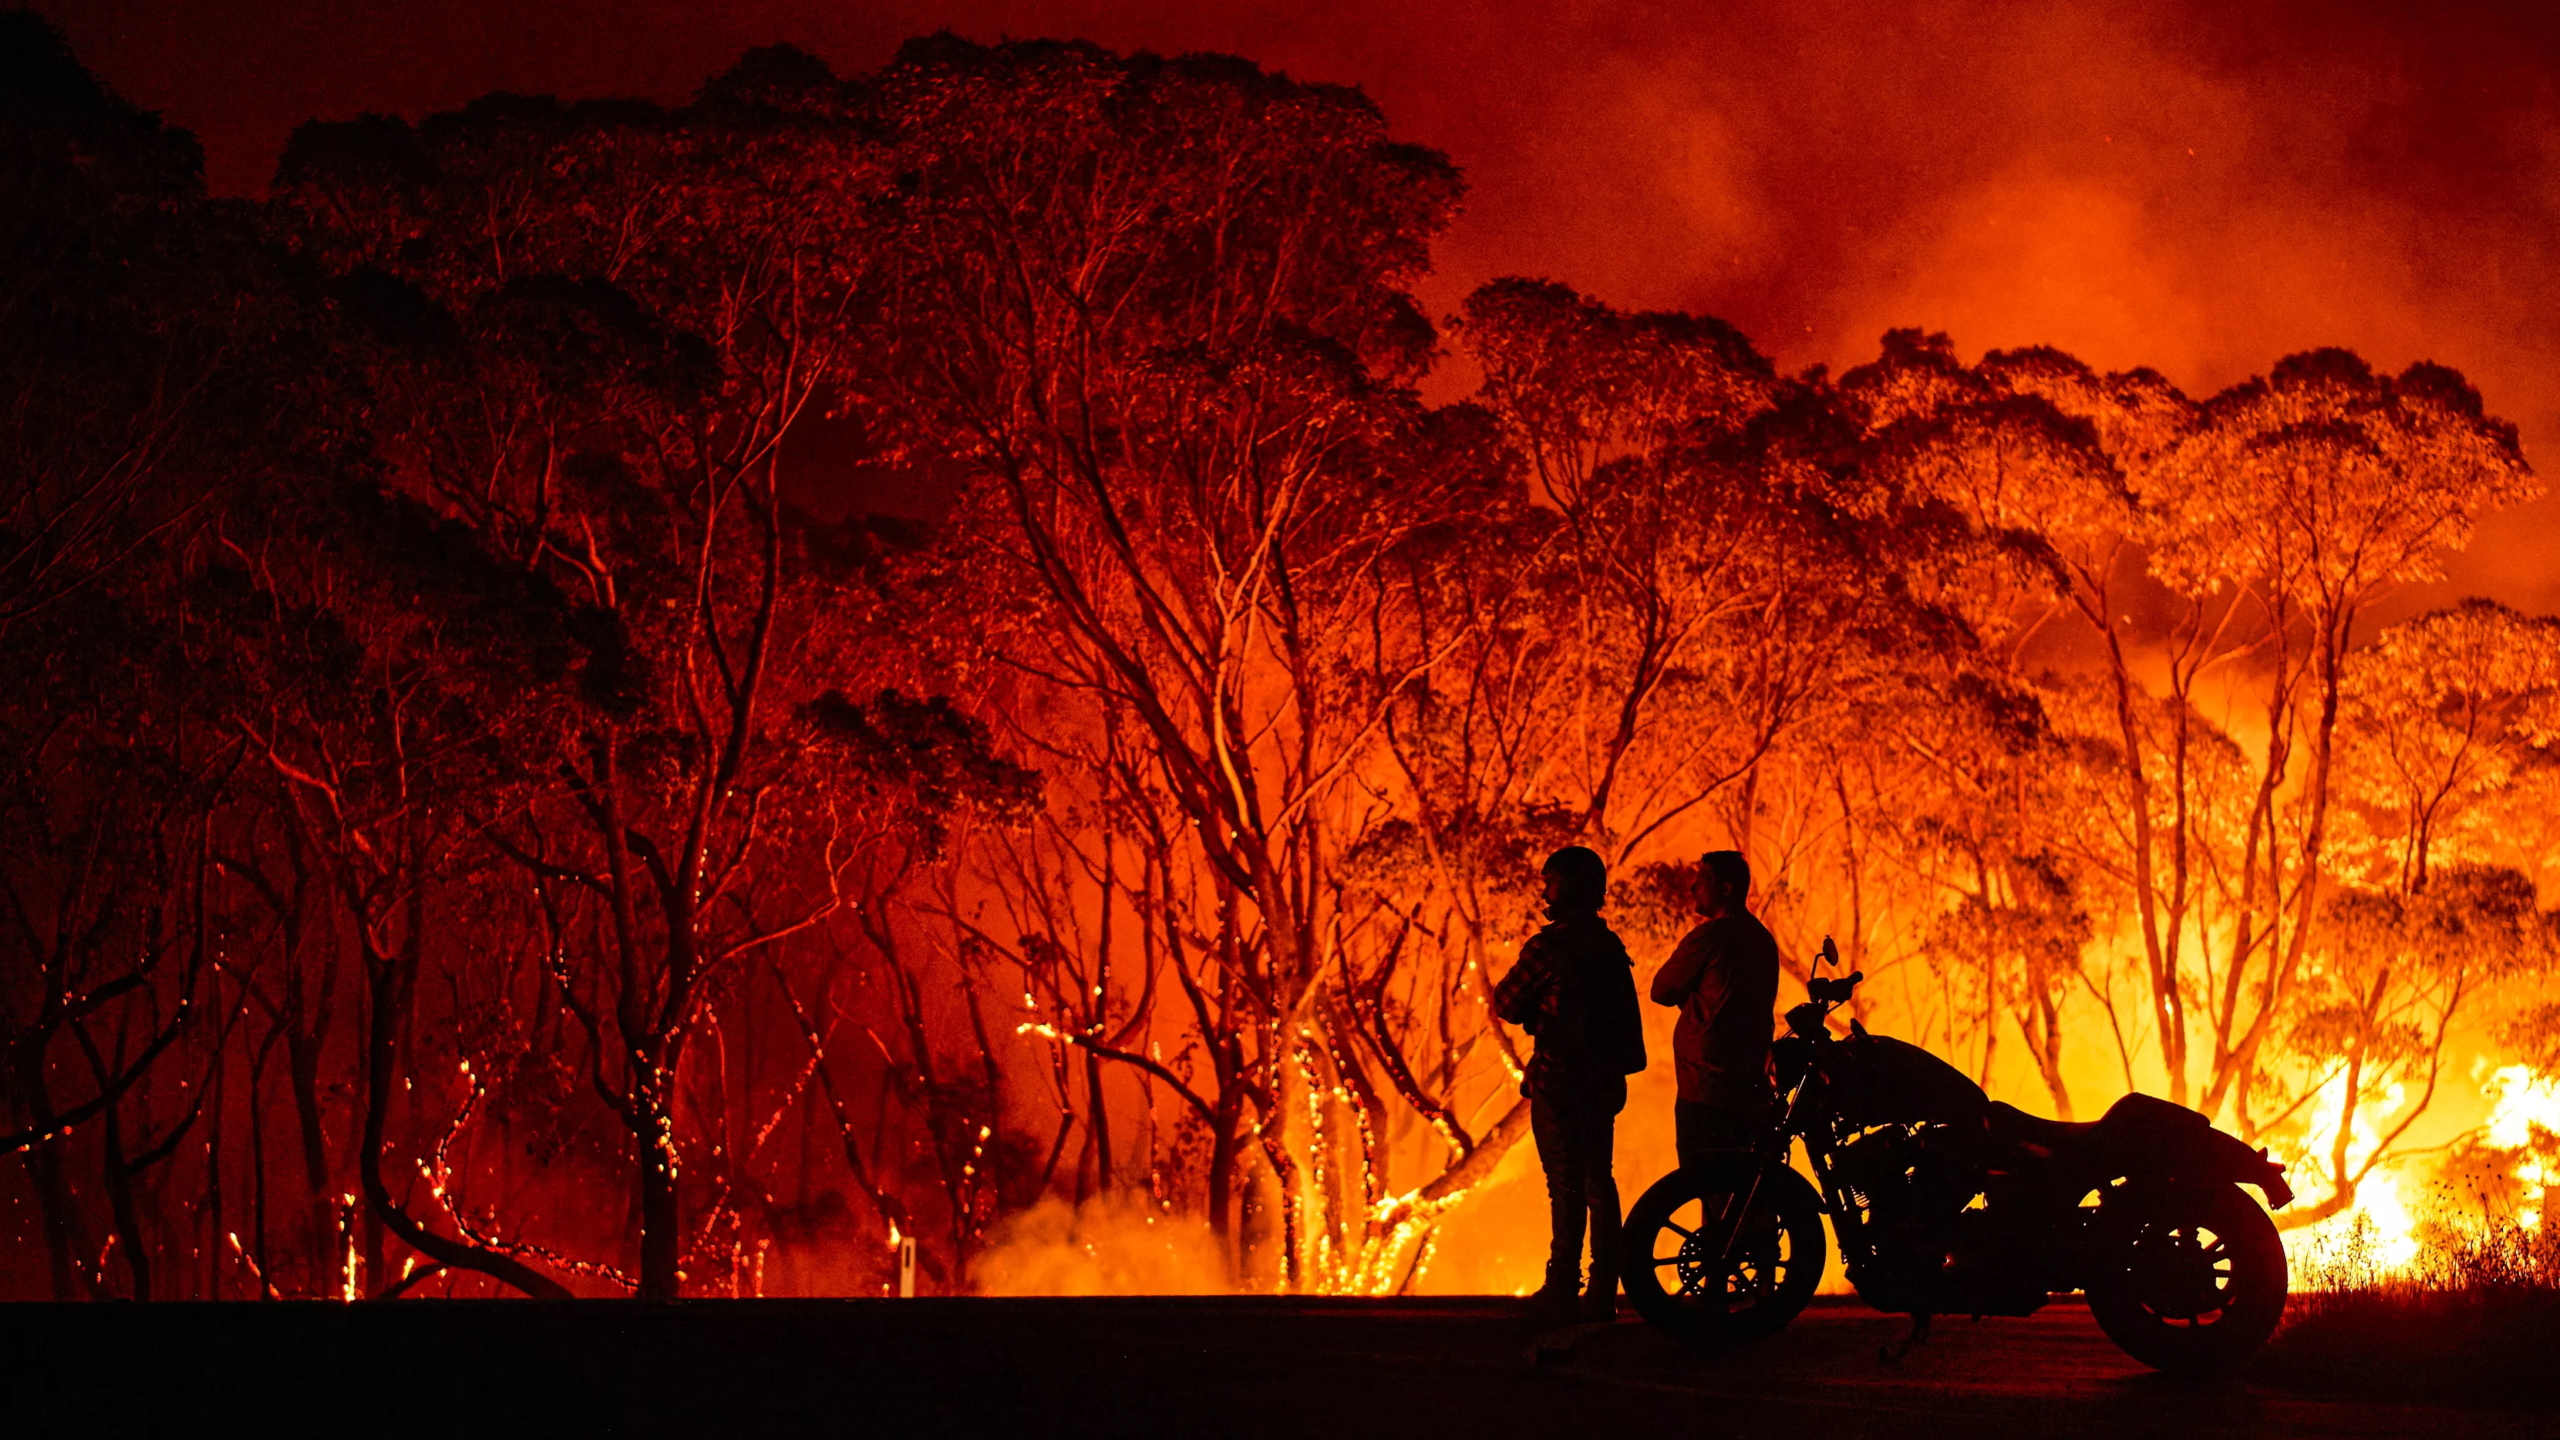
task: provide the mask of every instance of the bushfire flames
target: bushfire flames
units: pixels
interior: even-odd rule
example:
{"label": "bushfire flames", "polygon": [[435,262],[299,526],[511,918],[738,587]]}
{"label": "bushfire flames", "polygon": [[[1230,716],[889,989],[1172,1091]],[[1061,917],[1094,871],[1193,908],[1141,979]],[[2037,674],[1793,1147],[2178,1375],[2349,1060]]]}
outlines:
{"label": "bushfire flames", "polygon": [[2495,1103],[2486,1127],[2486,1142],[2491,1148],[2520,1152],[2510,1174],[2521,1190],[2513,1215],[2518,1224],[2529,1230],[2540,1230],[2550,1203],[2552,1186],[2560,1186],[2560,1168],[2555,1168],[2554,1153],[2560,1146],[2560,1082],[2517,1065],[2496,1070],[2491,1083]]}
{"label": "bushfire flames", "polygon": [[[0,543],[0,1011],[9,1295],[162,1298],[1519,1290],[1543,1241],[1517,1033],[1492,1018],[1491,989],[1540,920],[1538,857],[1570,842],[1606,857],[1612,923],[1648,973],[1693,918],[1698,854],[1743,850],[1799,999],[1824,935],[1868,978],[1853,1011],[2034,1113],[2085,1120],[2137,1087],[2190,1105],[2293,1164],[2296,1254],[2392,1276],[2425,1265],[2432,1226],[2543,1222],[2560,1124],[2553,867],[2560,801],[2560,621],[2437,588],[2480,520],[2540,495],[2516,431],[2456,370],[2311,349],[2208,395],[2036,346],[1963,354],[1947,334],[1895,329],[1857,366],[1789,372],[1719,319],[1617,308],[1553,280],[1493,279],[1438,317],[1417,299],[1465,181],[1357,94],[1218,58],[928,37],[856,77],[783,45],[751,52],[679,107],[494,95],[448,115],[305,125],[258,201],[207,198],[185,137],[98,86],[39,21],[0,21],[50,72],[44,108],[0,114],[29,203],[1,205],[0,378],[13,465]],[[1626,1191],[1670,1168],[1669,1013],[1620,1129]]]}
{"label": "bushfire flames", "polygon": [[[2315,1224],[2285,1233],[2288,1247],[2304,1280],[2314,1285],[2355,1285],[2420,1277],[2426,1270],[2428,1233],[2473,1237],[2510,1225],[2530,1234],[2541,1230],[2550,1186],[2560,1181],[2553,1157],[2560,1151],[2560,1084],[2523,1065],[2489,1067],[2482,1061],[2481,1099],[2487,1113],[2472,1136],[2489,1166],[2464,1181],[2435,1181],[2428,1171],[2441,1150],[2372,1169],[2359,1186],[2353,1204]],[[2313,1174],[2337,1144],[2342,1110],[2339,1080],[2331,1080],[2314,1096],[2307,1133],[2290,1157]],[[2380,1144],[2371,1121],[2359,1117],[2349,1125],[2345,1151],[2350,1169],[2363,1171]],[[2384,1111],[2398,1108],[2405,1097],[2395,1091],[2381,1096]]]}
{"label": "bushfire flames", "polygon": [[[2398,1169],[2378,1168],[2367,1173],[2349,1208],[2289,1235],[2289,1247],[2312,1277],[2332,1269],[2345,1274],[2352,1264],[2361,1263],[2383,1278],[2405,1272],[2419,1255],[2418,1215],[2403,1192],[2406,1177]],[[2326,1082],[2313,1096],[2308,1129],[2296,1163],[2316,1173],[2329,1155],[2343,1152],[2348,1169],[2363,1171],[2381,1143],[2371,1122],[2361,1114],[2348,1119],[2343,1075]],[[2386,1109],[2398,1107],[2404,1097],[2396,1086],[2379,1097]]]}

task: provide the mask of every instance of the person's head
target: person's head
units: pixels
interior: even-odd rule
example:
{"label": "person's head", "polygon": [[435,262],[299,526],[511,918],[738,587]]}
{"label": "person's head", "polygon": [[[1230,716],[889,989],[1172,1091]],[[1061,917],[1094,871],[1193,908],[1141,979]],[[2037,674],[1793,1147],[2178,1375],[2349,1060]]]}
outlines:
{"label": "person's head", "polygon": [[1569,846],[1551,854],[1542,867],[1545,900],[1549,906],[1560,909],[1596,912],[1604,904],[1607,876],[1605,863],[1596,852],[1584,846]]}
{"label": "person's head", "polygon": [[1741,852],[1730,849],[1706,853],[1700,862],[1699,911],[1709,916],[1738,913],[1744,910],[1751,884],[1751,873],[1747,860]]}

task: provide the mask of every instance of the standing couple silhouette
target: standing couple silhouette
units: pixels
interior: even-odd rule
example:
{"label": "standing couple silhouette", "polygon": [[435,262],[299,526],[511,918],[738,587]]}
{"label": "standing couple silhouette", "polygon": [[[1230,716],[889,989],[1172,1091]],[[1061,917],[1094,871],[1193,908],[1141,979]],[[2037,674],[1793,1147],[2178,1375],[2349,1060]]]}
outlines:
{"label": "standing couple silhouette", "polygon": [[[1627,1101],[1626,1076],[1644,1071],[1647,1060],[1630,954],[1604,919],[1608,874],[1601,856],[1584,846],[1556,850],[1542,867],[1547,923],[1527,943],[1494,992],[1495,1015],[1526,1030],[1535,1042],[1522,1087],[1550,1201],[1551,1241],[1543,1284],[1529,1302],[1540,1320],[1611,1319],[1616,1309],[1620,1209],[1612,1165],[1616,1119]],[[1703,855],[1693,878],[1698,922],[1655,973],[1650,998],[1680,1011],[1672,1042],[1677,1091],[1674,1113],[1679,1163],[1688,1168],[1713,1151],[1746,1147],[1772,1104],[1767,1069],[1779,970],[1776,941],[1747,907],[1751,873],[1742,853],[1725,849]],[[1581,1264],[1587,1231],[1591,1260],[1588,1289]]]}

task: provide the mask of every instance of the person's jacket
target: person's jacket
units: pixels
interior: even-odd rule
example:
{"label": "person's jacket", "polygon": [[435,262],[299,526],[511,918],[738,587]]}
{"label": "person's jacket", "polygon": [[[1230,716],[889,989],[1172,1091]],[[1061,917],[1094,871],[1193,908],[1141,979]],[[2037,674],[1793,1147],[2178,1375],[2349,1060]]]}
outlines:
{"label": "person's jacket", "polygon": [[1765,1104],[1769,1089],[1767,1072],[1780,967],[1777,943],[1760,921],[1743,910],[1699,924],[1683,939],[1652,981],[1652,997],[1657,1003],[1680,1008],[1672,1045],[1679,1100],[1745,1111]]}
{"label": "person's jacket", "polygon": [[1551,921],[1523,946],[1519,959],[1494,991],[1496,1016],[1527,1030],[1535,1041],[1523,1086],[1524,1095],[1558,1101],[1589,1101],[1623,1106],[1626,1076],[1645,1069],[1646,1056],[1631,960],[1623,944],[1596,912],[1549,910]]}

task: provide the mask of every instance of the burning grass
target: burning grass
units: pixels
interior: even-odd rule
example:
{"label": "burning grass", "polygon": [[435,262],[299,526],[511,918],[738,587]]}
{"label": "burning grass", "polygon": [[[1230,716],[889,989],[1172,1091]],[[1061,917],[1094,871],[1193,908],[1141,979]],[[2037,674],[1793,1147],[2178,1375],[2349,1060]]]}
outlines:
{"label": "burning grass", "polygon": [[2261,1375],[2286,1385],[2407,1400],[2544,1409],[2560,1408],[2560,1393],[2548,1376],[2549,1357],[2560,1348],[2560,1235],[2536,1216],[2492,1215],[2476,1220],[2435,1222],[2420,1228],[2415,1256],[2395,1264],[2389,1237],[2369,1223],[2356,1225],[2340,1242],[2302,1264],[2285,1323],[2261,1361]]}

